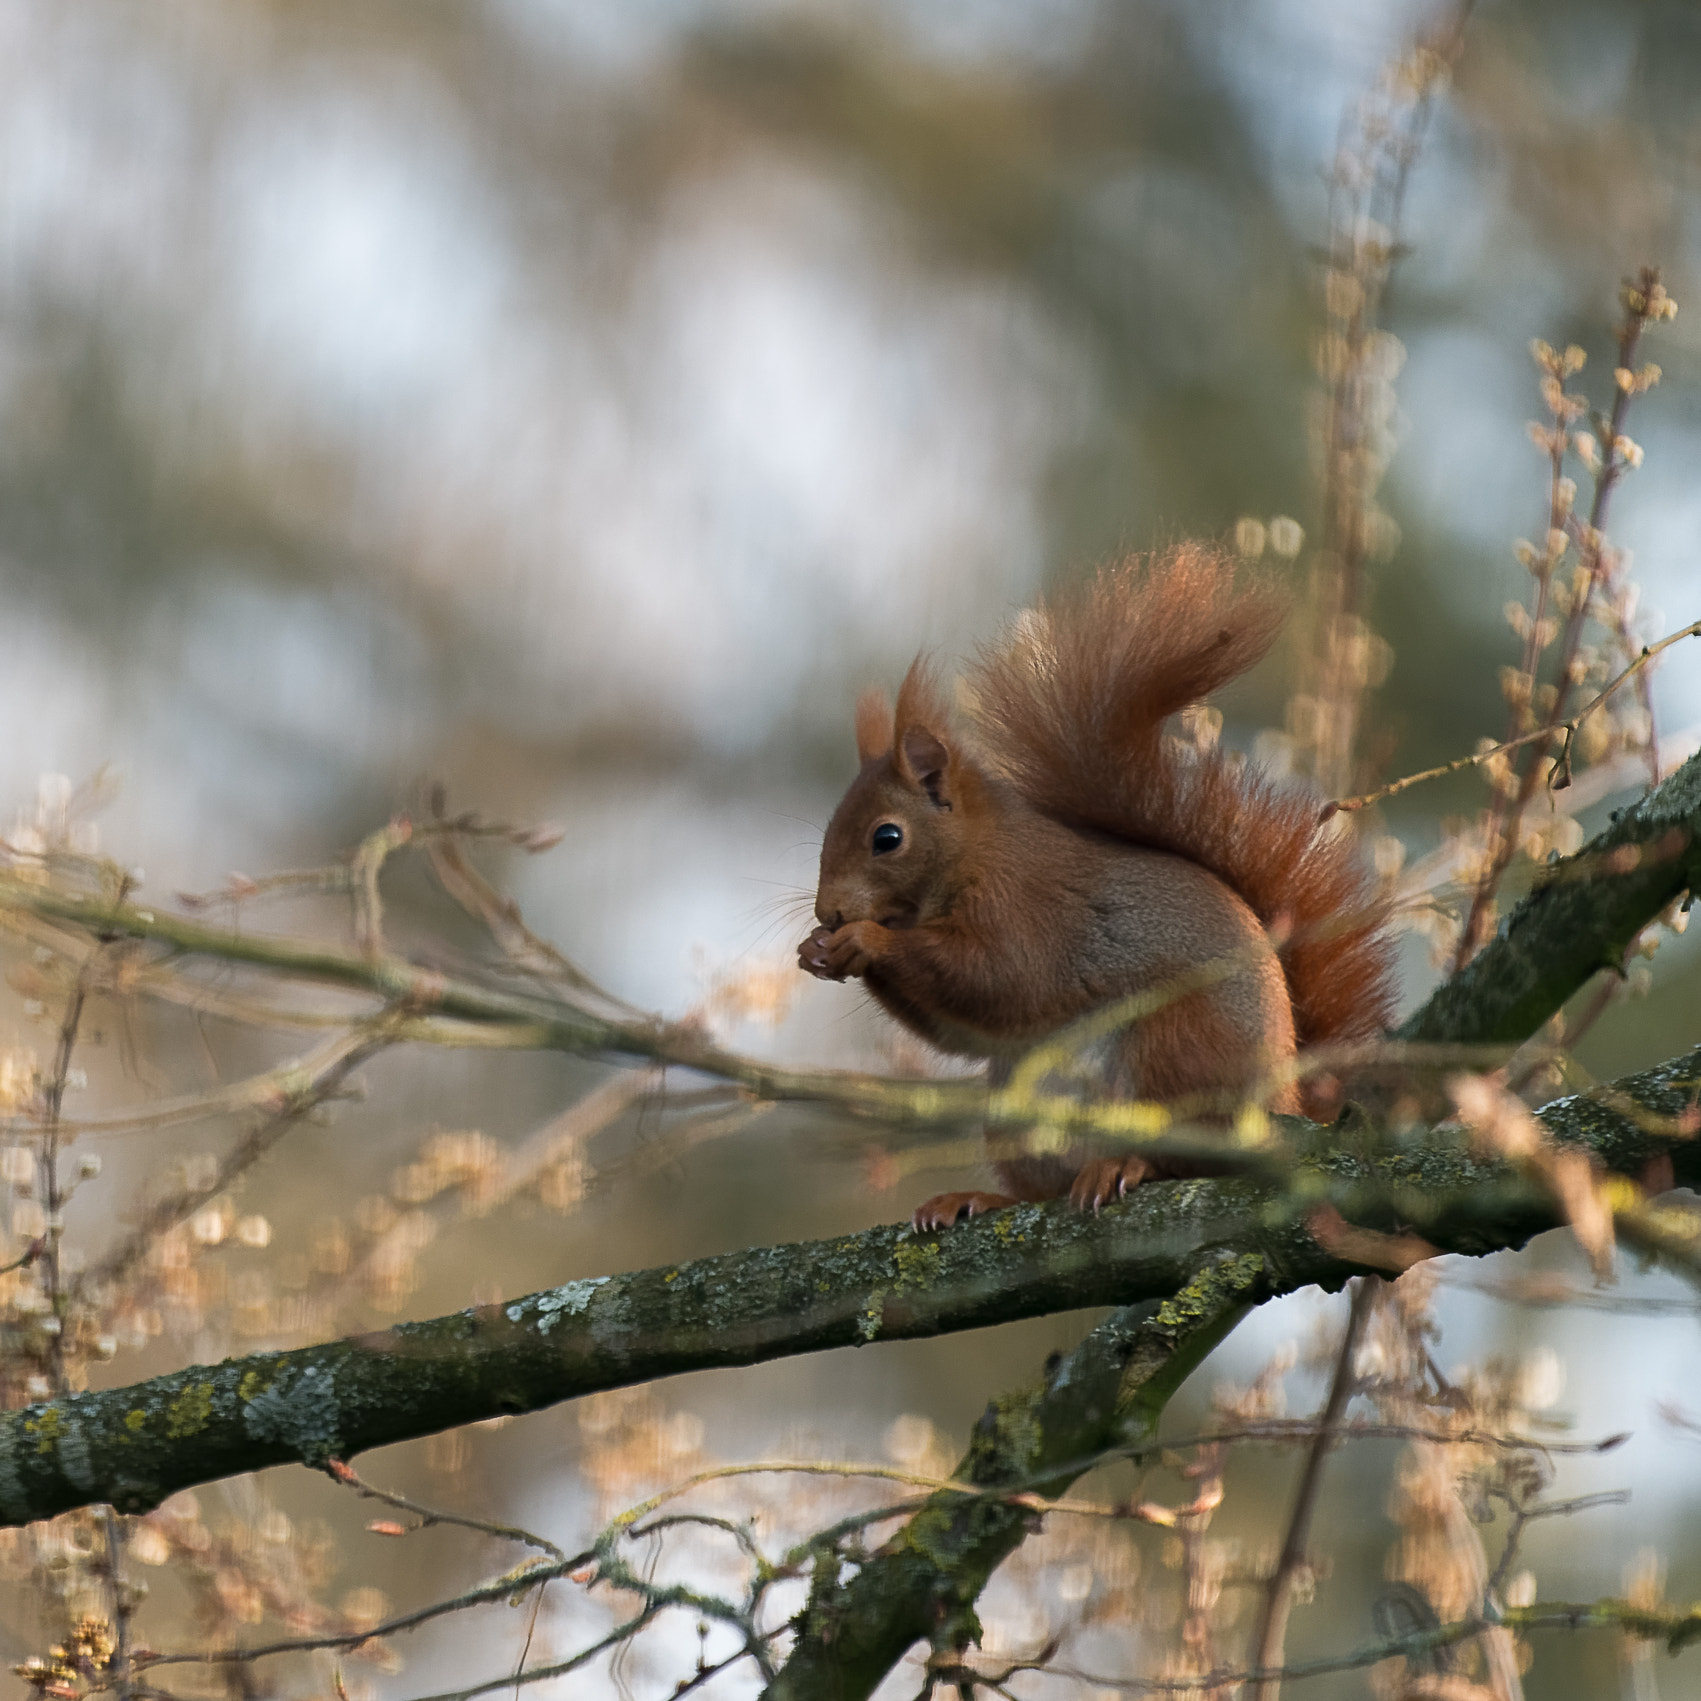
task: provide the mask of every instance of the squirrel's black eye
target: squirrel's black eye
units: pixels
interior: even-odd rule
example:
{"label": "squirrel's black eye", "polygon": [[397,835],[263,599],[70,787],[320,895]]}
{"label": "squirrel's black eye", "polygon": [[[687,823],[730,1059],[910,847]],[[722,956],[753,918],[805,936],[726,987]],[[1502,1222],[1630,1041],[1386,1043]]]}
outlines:
{"label": "squirrel's black eye", "polygon": [[895,850],[903,843],[903,831],[898,825],[889,822],[881,824],[874,829],[872,837],[872,851],[877,856]]}

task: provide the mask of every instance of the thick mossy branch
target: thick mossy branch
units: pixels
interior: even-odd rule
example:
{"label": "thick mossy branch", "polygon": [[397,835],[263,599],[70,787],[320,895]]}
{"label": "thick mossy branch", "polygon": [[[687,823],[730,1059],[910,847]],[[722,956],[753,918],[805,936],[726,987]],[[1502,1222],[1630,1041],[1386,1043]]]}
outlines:
{"label": "thick mossy branch", "polygon": [[[1464,1045],[1521,1043],[1602,967],[1621,973],[1624,950],[1637,933],[1694,884],[1701,862],[1701,757],[1696,758],[1577,855],[1556,866],[1464,973],[1451,979],[1399,1032],[1406,1041]],[[967,1510],[940,1503],[921,1514],[847,1584],[823,1590],[799,1623],[799,1642],[764,1701],[820,1696],[842,1701],[867,1696],[914,1642],[929,1637],[936,1647],[960,1646],[974,1637],[973,1603],[994,1567],[1025,1534],[1012,1507],[981,1502],[973,1512],[994,1535],[979,1543]],[[1368,1161],[1347,1142],[1304,1161],[1284,1192],[1262,1194],[1245,1183],[1215,1184],[1267,1227],[1298,1222],[1297,1204],[1310,1194],[1361,1224],[1414,1225],[1443,1250],[1481,1252],[1516,1245],[1552,1219],[1551,1206],[1502,1168],[1472,1162],[1461,1151],[1436,1148]],[[1541,1116],[1556,1138],[1591,1148],[1607,1168],[1634,1175],[1662,1147],[1670,1150],[1677,1179],[1693,1187],[1701,1175],[1695,1141],[1662,1142],[1648,1137],[1649,1121],[1622,1114],[1634,1104],[1667,1127],[1683,1127],[1701,1089],[1700,1050],[1620,1085],[1613,1103],[1576,1098],[1550,1105]],[[1078,1443],[1096,1432],[1101,1449],[1134,1438],[1100,1409],[1100,1429],[1038,1417],[1046,1394],[1024,1391],[995,1403],[960,1473],[979,1483],[1013,1479],[985,1471],[989,1437],[1002,1434],[1005,1408],[1012,1404],[1027,1426],[1009,1457],[1044,1466],[1054,1429]],[[1266,1295],[1333,1278],[1313,1264],[1320,1249],[1304,1234],[1260,1240],[1250,1221],[1241,1235],[1216,1242],[1260,1260],[1256,1284]],[[1148,1412],[1154,1428],[1168,1394],[1198,1359],[1171,1340],[1148,1344]],[[1126,1312],[1095,1331],[1075,1357],[1103,1363],[1102,1334],[1114,1339],[1134,1315]],[[935,1550],[916,1540],[928,1517],[952,1535]],[[1214,1341],[1239,1313],[1231,1309]]]}
{"label": "thick mossy branch", "polygon": [[1464,970],[1447,980],[1397,1032],[1399,1039],[1422,1042],[1518,1044],[1527,1038],[1598,970],[1622,974],[1624,953],[1633,938],[1668,906],[1701,883],[1701,756],[1699,752],[1639,803],[1621,812],[1613,824],[1576,854],[1544,868],[1539,884],[1512,912],[1498,934]]}
{"label": "thick mossy branch", "polygon": [[[588,1393],[696,1369],[742,1365],[825,1348],[931,1335],[1068,1309],[1177,1300],[1209,1252],[1260,1260],[1259,1298],[1315,1283],[1337,1287],[1355,1267],[1321,1247],[1304,1226],[1311,1207],[1328,1201],[1367,1228],[1414,1228],[1440,1249],[1476,1254],[1520,1244],[1557,1220],[1549,1197],[1503,1166],[1474,1161],[1446,1137],[1379,1155],[1330,1136],[1277,1185],[1246,1180],[1155,1183],[1093,1218],[1060,1203],[1009,1208],[932,1237],[889,1225],[837,1240],[758,1249],[617,1276],[586,1279],[526,1298],[308,1348],[199,1366],[126,1389],[78,1395],[0,1416],[0,1521],[15,1524],[101,1501],[135,1512],[193,1484],[290,1460],[308,1464]],[[1613,1168],[1632,1174],[1666,1152],[1680,1184],[1701,1185],[1701,1142],[1647,1132],[1642,1119],[1670,1126],[1696,1103],[1701,1050],[1610,1088],[1610,1103],[1568,1098],[1540,1113],[1554,1136],[1592,1148]]]}
{"label": "thick mossy branch", "polygon": [[[1051,1497],[1061,1495],[1095,1455],[1151,1438],[1170,1395],[1265,1290],[1260,1257],[1225,1254],[1206,1262],[1171,1299],[1122,1310],[1098,1326],[1071,1355],[1049,1367],[1043,1380],[989,1404],[954,1477],[986,1488],[1017,1483]],[[799,1635],[780,1675],[764,1692],[764,1701],[861,1701],[918,1639],[952,1651],[979,1637],[974,1604],[995,1567],[1032,1532],[1034,1511],[1020,1501],[939,1492],[842,1586],[836,1562],[821,1568],[824,1580],[798,1621]]]}

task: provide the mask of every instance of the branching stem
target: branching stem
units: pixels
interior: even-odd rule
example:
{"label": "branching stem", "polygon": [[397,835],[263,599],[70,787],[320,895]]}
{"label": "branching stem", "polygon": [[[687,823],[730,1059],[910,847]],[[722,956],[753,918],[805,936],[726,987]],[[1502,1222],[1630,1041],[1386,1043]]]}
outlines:
{"label": "branching stem", "polygon": [[[1326,1456],[1337,1437],[1344,1413],[1357,1388],[1353,1364],[1381,1286],[1377,1277],[1368,1276],[1357,1279],[1327,1399],[1303,1468],[1276,1568],[1268,1583],[1253,1643],[1253,1665],[1264,1670],[1280,1667],[1287,1623],[1296,1584],[1306,1561],[1306,1550]],[[1254,1701],[1278,1701],[1280,1679],[1261,1680],[1252,1692]]]}

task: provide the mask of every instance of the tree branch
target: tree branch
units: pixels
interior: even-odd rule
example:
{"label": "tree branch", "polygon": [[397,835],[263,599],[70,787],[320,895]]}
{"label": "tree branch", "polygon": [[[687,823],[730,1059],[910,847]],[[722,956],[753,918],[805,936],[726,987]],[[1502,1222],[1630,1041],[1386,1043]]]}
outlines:
{"label": "tree branch", "polygon": [[[1301,1474],[1277,1566],[1268,1583],[1252,1645],[1254,1667],[1273,1670],[1281,1666],[1288,1617],[1301,1570],[1308,1565],[1306,1549],[1327,1453],[1338,1434],[1345,1411],[1358,1387],[1353,1364],[1378,1291],[1376,1278],[1364,1277],[1356,1283],[1327,1399]],[[1262,1679],[1252,1693],[1252,1701],[1279,1701],[1279,1681]]]}
{"label": "tree branch", "polygon": [[[1029,1128],[1041,1120],[1059,1131],[1139,1139],[1140,1151],[1197,1157],[1196,1142],[1140,1124],[1149,1106],[1085,1102],[1031,1092],[991,1092],[976,1080],[893,1080],[836,1071],[783,1069],[725,1051],[694,1024],[609,1017],[562,998],[496,989],[399,959],[273,936],[227,930],[125,901],[122,895],[77,893],[46,883],[28,868],[0,878],[0,908],[70,923],[100,941],[122,937],[157,942],[176,954],[239,963],[300,979],[371,994],[389,1008],[387,1032],[396,1039],[445,1037],[444,1023],[503,1044],[603,1056],[627,1056],[694,1070],[732,1083],[759,1100],[813,1103],[843,1110],[888,1126]],[[1399,1030],[1399,1039],[1420,1044],[1514,1044],[1526,1038],[1599,968],[1619,969],[1628,942],[1695,883],[1701,864],[1701,755],[1697,755],[1575,856],[1555,865],[1468,968],[1448,982]]]}
{"label": "tree branch", "polygon": [[[607,1017],[560,998],[498,990],[393,957],[374,957],[324,944],[223,929],[104,895],[81,895],[16,874],[0,878],[0,907],[70,923],[97,937],[153,940],[186,955],[238,963],[371,995],[403,1012],[506,1030],[512,1043],[589,1055],[628,1056],[691,1069],[734,1083],[760,1099],[829,1105],[893,1125],[917,1123],[1018,1126],[1034,1121],[1034,1104],[987,1091],[980,1081],[888,1080],[836,1071],[782,1069],[727,1052],[694,1025]],[[1397,1031],[1400,1039],[1429,1044],[1515,1044],[1525,1039],[1598,969],[1619,969],[1628,942],[1701,878],[1701,754],[1696,755],[1577,854],[1544,870],[1542,882],[1514,911],[1500,935]],[[1061,1127],[1128,1133],[1109,1126],[1130,1107],[1075,1105],[1059,1099],[1044,1106],[1046,1118]]]}
{"label": "tree branch", "polygon": [[[1601,966],[1616,966],[1633,937],[1694,883],[1701,832],[1701,758],[1695,758],[1566,864],[1556,867],[1464,974],[1453,977],[1399,1033],[1405,1040],[1440,1044],[1513,1043],[1523,1040]],[[1429,1242],[1444,1250],[1488,1250],[1493,1219],[1505,1230],[1521,1209],[1479,1165],[1467,1165],[1476,1175],[1407,1172],[1396,1178],[1397,1163],[1366,1176],[1357,1160],[1338,1152],[1318,1165],[1330,1173],[1331,1202],[1362,1224],[1384,1216],[1391,1197],[1401,1201],[1389,1228],[1421,1225]],[[1645,1123],[1623,1113],[1631,1106],[1621,1099],[1611,1112],[1594,1100],[1572,1099],[1550,1106],[1541,1118],[1556,1137],[1591,1146],[1605,1166],[1636,1174],[1650,1155]],[[870,1590],[877,1607],[873,1627],[888,1630],[882,1674],[918,1636],[901,1560],[878,1571],[865,1567],[848,1587],[830,1592],[832,1611],[844,1610]],[[837,1668],[827,1645],[804,1638],[771,1695],[862,1696],[873,1687],[832,1678],[839,1688],[823,1688]],[[1696,1102],[1699,1052],[1638,1080],[1653,1096],[1634,1100],[1678,1129]],[[940,1596],[971,1604],[988,1571],[966,1554],[934,1581]],[[1265,1271],[1273,1292],[1304,1284],[1297,1267]],[[1431,1184],[1452,1190],[1450,1205],[1426,1193]],[[1696,1155],[1686,1152],[1673,1161],[1693,1173]],[[877,1579],[891,1596],[881,1616]],[[800,1658],[798,1683],[784,1688]],[[1268,1669],[1254,1678],[1280,1680]],[[1500,1244],[1522,1244],[1514,1234]]]}
{"label": "tree branch", "polygon": [[[1140,1442],[1154,1434],[1167,1400],[1259,1295],[1262,1272],[1259,1260],[1225,1254],[1205,1262],[1172,1298],[1117,1312],[1039,1382],[989,1404],[956,1475],[980,1487],[1042,1479],[1037,1492],[1056,1497],[1106,1448]],[[1029,1507],[947,1491],[935,1495],[847,1584],[839,1584],[837,1555],[825,1555],[792,1652],[762,1701],[863,1701],[915,1641],[929,1639],[938,1653],[952,1656],[980,1635],[973,1604],[996,1566],[1031,1532],[1035,1516]]]}
{"label": "tree branch", "polygon": [[1404,1041],[1516,1044],[1529,1036],[1599,969],[1622,974],[1623,955],[1633,938],[1668,906],[1701,883],[1701,756],[1699,752],[1576,854],[1544,868],[1539,884],[1511,913],[1498,935],[1464,969],[1447,980],[1396,1033]]}
{"label": "tree branch", "polygon": [[[1337,1288],[1356,1267],[1317,1243],[1304,1220],[1323,1201],[1370,1228],[1415,1226],[1438,1249],[1475,1254],[1515,1246],[1560,1221],[1550,1195],[1506,1166],[1471,1159],[1449,1134],[1377,1159],[1317,1144],[1280,1185],[1242,1180],[1149,1185],[1093,1218],[1059,1202],[995,1212],[932,1238],[887,1225],[845,1239],[757,1249],[567,1285],[517,1300],[289,1352],[259,1354],[175,1373],[129,1388],[71,1396],[0,1416],[0,1521],[13,1525],[102,1500],[138,1512],[193,1484],[290,1460],[314,1465],[451,1427],[688,1370],[753,1363],[825,1348],[931,1335],[1068,1309],[1172,1298],[1195,1277],[1204,1247],[1252,1261],[1257,1299],[1316,1283]],[[1590,1148],[1607,1167],[1632,1174],[1665,1153],[1679,1185],[1701,1185],[1701,1142],[1647,1130],[1678,1127],[1696,1103],[1701,1048],[1656,1069],[1620,1080],[1596,1099],[1570,1098],[1548,1107],[1539,1118],[1556,1138]]]}
{"label": "tree branch", "polygon": [[[1446,1135],[1388,1157],[1313,1146],[1283,1179],[1153,1185],[1093,1221],[1056,1204],[997,1213],[932,1240],[887,1227],[836,1242],[755,1250],[672,1268],[572,1283],[542,1295],[290,1353],[257,1355],[107,1393],[68,1397],[0,1418],[0,1520],[14,1524],[101,1500],[139,1511],[186,1486],[292,1459],[313,1464],[479,1419],[694,1368],[742,1364],[839,1345],[926,1335],[1080,1306],[1159,1301],[1157,1310],[1115,1318],[1083,1346],[1102,1390],[1115,1367],[1118,1398],[1088,1402],[1106,1436],[1127,1438],[1128,1401],[1148,1398],[1153,1422],[1170,1385],[1244,1305],[1311,1283],[1337,1287],[1356,1267],[1306,1232],[1306,1215],[1325,1202],[1367,1228],[1419,1229],[1436,1248],[1474,1254],[1516,1245],[1559,1220],[1549,1194],[1504,1166],[1472,1160]],[[453,1026],[494,1043],[646,1058],[727,1079],[756,1097],[831,1105],[897,1127],[1060,1122],[1116,1133],[1131,1107],[1026,1101],[968,1082],[904,1081],[777,1068],[721,1051],[695,1026],[603,1016],[556,997],[514,994],[392,958],[212,929],[103,895],[79,895],[24,878],[0,878],[0,906],[77,925],[99,942],[122,936],[369,994],[390,1007],[393,1038],[438,1037]],[[1574,858],[1555,866],[1484,952],[1407,1023],[1401,1037],[1424,1044],[1510,1043],[1523,1038],[1688,887],[1701,863],[1701,759],[1693,759]],[[793,1657],[829,1669],[854,1637],[881,1672],[920,1634],[952,1649],[972,1635],[972,1602],[990,1571],[1022,1536],[1017,1507],[956,1496],[924,1511],[846,1588],[824,1588]],[[1566,1099],[1541,1115],[1553,1135],[1589,1147],[1607,1167],[1636,1175],[1655,1155],[1668,1155],[1678,1182],[1701,1184],[1701,1149],[1671,1134],[1694,1115],[1701,1051],[1585,1099]],[[1233,1298],[1178,1323],[1174,1305],[1196,1291],[1206,1247],[1233,1276]],[[1009,1481],[1019,1458],[1000,1445],[996,1418],[963,1467]],[[1040,1410],[1062,1385],[1000,1400],[993,1412]],[[1027,1475],[1060,1459],[1045,1449],[1027,1454]],[[940,1546],[916,1560],[916,1541],[936,1535]]]}
{"label": "tree branch", "polygon": [[1668,1653],[1677,1654],[1701,1637],[1701,1605],[1645,1607],[1611,1598],[1585,1603],[1539,1602],[1527,1607],[1505,1609],[1494,1622],[1475,1616],[1379,1642],[1343,1655],[1318,1658],[1274,1668],[1227,1669],[1173,1679],[1110,1679],[1058,1668],[1058,1674],[1106,1684],[1129,1694],[1177,1695],[1187,1698],[1244,1684],[1291,1681],[1367,1668],[1394,1658],[1412,1659],[1463,1643],[1487,1630],[1503,1628],[1523,1635],[1540,1630],[1612,1629],[1637,1640],[1663,1643]]}

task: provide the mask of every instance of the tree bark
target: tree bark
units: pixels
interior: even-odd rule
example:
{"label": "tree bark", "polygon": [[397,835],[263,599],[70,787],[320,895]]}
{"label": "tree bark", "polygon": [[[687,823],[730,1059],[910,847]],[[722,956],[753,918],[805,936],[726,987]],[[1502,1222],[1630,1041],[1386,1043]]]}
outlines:
{"label": "tree bark", "polygon": [[[503,1414],[529,1411],[578,1395],[701,1368],[741,1365],[827,1348],[925,1336],[1068,1309],[1176,1299],[1196,1277],[1207,1250],[1248,1261],[1244,1297],[1252,1302],[1314,1283],[1336,1288],[1358,1267],[1323,1249],[1304,1226],[1309,1211],[1326,1202],[1368,1229],[1415,1229],[1441,1250],[1476,1254],[1516,1246],[1560,1221],[1547,1194],[1503,1165],[1472,1160],[1451,1133],[1391,1155],[1366,1156],[1318,1142],[1278,1184],[1244,1179],[1152,1184],[1094,1218],[1061,1201],[1000,1211],[932,1237],[889,1225],[837,1240],[758,1249],[570,1284],[516,1300],[289,1352],[256,1354],[114,1390],[75,1395],[0,1416],[0,1522],[13,1525],[100,1501],[134,1513],[194,1484],[291,1460],[311,1464]],[[1628,1111],[1675,1119],[1694,1106],[1701,1050],[1613,1084],[1611,1102],[1566,1098],[1540,1114],[1554,1137],[1592,1149],[1606,1166],[1632,1175],[1665,1154],[1680,1185],[1701,1185],[1701,1141],[1647,1133]]]}
{"label": "tree bark", "polygon": [[1397,1032],[1398,1039],[1423,1042],[1518,1044],[1534,1032],[1598,970],[1622,975],[1624,952],[1636,935],[1677,899],[1701,885],[1701,756],[1699,752],[1638,803],[1616,813],[1612,824],[1573,856],[1547,865],[1534,889],[1511,912],[1497,936],[1461,971],[1444,982]]}

